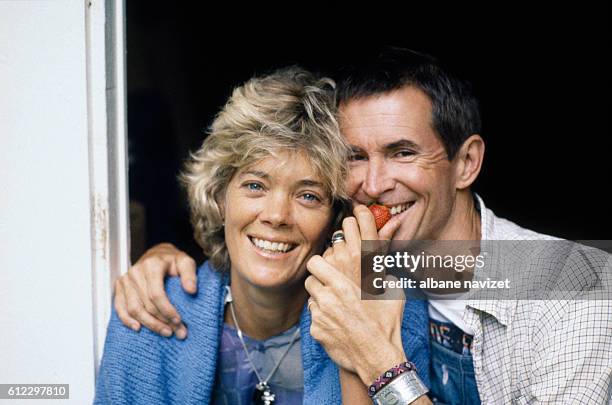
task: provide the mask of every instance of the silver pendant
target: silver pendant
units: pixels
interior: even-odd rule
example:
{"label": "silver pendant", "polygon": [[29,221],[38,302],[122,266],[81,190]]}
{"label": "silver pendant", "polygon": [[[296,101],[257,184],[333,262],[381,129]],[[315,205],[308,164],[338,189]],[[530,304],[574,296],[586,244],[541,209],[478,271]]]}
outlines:
{"label": "silver pendant", "polygon": [[253,401],[255,405],[272,405],[275,401],[275,394],[271,390],[269,386],[266,382],[261,382],[256,385],[253,397]]}

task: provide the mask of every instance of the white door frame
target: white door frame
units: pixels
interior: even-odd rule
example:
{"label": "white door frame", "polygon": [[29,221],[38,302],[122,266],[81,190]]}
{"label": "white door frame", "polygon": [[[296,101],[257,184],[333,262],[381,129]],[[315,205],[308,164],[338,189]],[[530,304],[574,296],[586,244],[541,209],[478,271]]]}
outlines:
{"label": "white door frame", "polygon": [[125,5],[123,0],[86,0],[86,8],[88,121],[89,143],[90,195],[92,230],[92,282],[94,343],[96,376],[102,354],[107,327],[110,316],[113,284],[117,276],[125,272],[129,265],[129,204],[127,174],[126,69],[125,58]]}

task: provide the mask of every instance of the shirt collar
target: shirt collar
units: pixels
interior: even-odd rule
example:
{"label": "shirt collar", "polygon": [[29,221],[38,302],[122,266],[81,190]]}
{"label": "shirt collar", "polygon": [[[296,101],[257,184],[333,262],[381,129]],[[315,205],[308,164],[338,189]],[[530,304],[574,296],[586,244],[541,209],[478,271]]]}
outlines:
{"label": "shirt collar", "polygon": [[[467,306],[479,311],[489,314],[496,318],[499,322],[507,326],[511,323],[517,304],[516,300],[468,300]],[[488,240],[504,239],[502,235],[498,235],[495,224],[496,220],[495,214],[485,206],[484,202],[480,196],[475,193],[475,201],[480,212],[481,218],[481,240]]]}

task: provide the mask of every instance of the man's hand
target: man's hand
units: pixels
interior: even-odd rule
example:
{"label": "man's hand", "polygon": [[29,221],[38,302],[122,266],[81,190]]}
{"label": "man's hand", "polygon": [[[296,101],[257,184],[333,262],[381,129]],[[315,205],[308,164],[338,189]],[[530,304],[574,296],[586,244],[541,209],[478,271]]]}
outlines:
{"label": "man's hand", "polygon": [[305,285],[313,301],[310,305],[312,320],[310,332],[313,338],[321,343],[331,358],[341,367],[358,374],[364,384],[369,385],[381,374],[392,366],[406,360],[401,339],[401,322],[405,300],[399,299],[361,300],[361,289],[347,277],[320,256],[313,256],[306,265],[313,275],[307,278]]}
{"label": "man's hand", "polygon": [[[379,375],[390,367],[405,360],[401,339],[401,324],[405,299],[401,292],[394,297],[380,297],[376,300],[362,300],[360,287],[361,259],[361,240],[378,240],[385,239],[385,235],[377,233],[374,217],[367,207],[360,205],[354,209],[355,217],[346,218],[343,222],[345,241],[337,243],[327,250],[323,256],[313,256],[306,265],[313,276],[308,277],[305,285],[313,301],[309,306],[312,316],[311,335],[322,344],[332,359],[340,366],[359,375],[364,384],[368,385]],[[385,231],[389,238],[397,228],[400,223],[388,224],[380,231]]]}
{"label": "man's hand", "polygon": [[168,337],[175,333],[176,337],[180,339],[186,338],[187,330],[174,306],[169,301],[165,291],[164,280],[166,276],[180,276],[183,288],[189,293],[194,294],[197,290],[196,264],[194,260],[185,253],[179,250],[173,244],[166,243],[157,245],[150,249],[123,275],[116,281],[114,303],[118,316],[123,323],[137,332],[142,325],[159,334]]}

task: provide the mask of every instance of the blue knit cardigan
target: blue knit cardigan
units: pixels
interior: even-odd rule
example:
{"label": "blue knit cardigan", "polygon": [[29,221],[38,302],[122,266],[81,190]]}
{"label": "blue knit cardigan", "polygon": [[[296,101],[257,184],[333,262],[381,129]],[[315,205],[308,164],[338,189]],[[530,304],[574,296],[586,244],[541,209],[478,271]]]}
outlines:
{"label": "blue knit cardigan", "polygon": [[[184,292],[177,277],[168,278],[167,291],[170,299],[176,307],[189,331],[187,340],[182,341],[172,338],[164,338],[144,328],[138,333],[123,326],[113,309],[108,329],[102,361],[97,379],[95,404],[164,404],[209,404],[216,376],[216,366],[224,313],[225,286],[229,281],[229,275],[214,271],[207,261],[198,270],[198,294],[191,295]],[[341,393],[338,370],[325,351],[309,334],[311,318],[305,307],[300,317],[302,362],[304,370],[304,404],[341,404]],[[408,358],[415,364],[424,383],[429,386],[429,361],[428,320],[426,302],[409,300],[406,304],[402,326],[403,345]]]}

